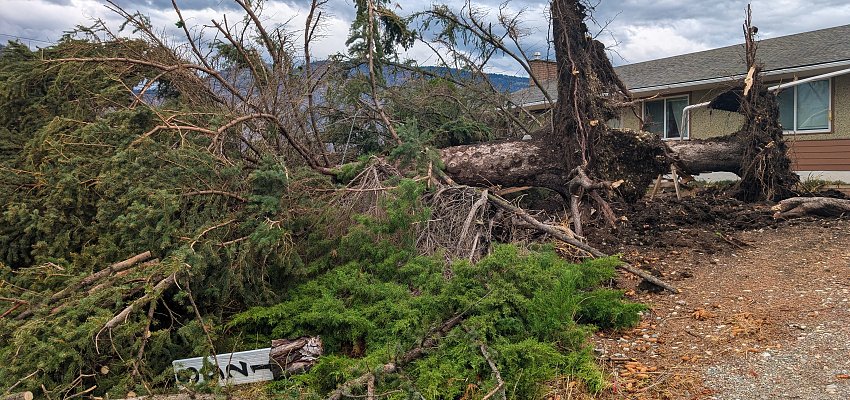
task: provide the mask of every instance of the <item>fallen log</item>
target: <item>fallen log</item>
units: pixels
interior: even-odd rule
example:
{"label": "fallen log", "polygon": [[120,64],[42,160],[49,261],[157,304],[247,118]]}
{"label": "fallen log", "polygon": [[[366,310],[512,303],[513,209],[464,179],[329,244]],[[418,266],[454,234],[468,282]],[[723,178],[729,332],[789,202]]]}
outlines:
{"label": "fallen log", "polygon": [[[626,201],[635,201],[641,198],[659,174],[669,173],[671,162],[678,166],[677,170],[689,175],[711,172],[730,172],[740,175],[746,143],[738,137],[730,136],[699,140],[673,141],[663,142],[651,133],[624,130],[616,130],[606,133],[599,147],[608,146],[597,161],[596,171],[598,177],[612,182],[620,180],[625,181],[617,190]],[[566,150],[552,143],[546,132],[540,132],[540,138],[528,141],[512,140],[451,147],[440,150],[440,155],[445,167],[446,174],[459,184],[481,187],[541,187],[551,189],[569,198],[568,185],[572,170],[567,170],[563,157]]]}
{"label": "fallen log", "polygon": [[4,395],[0,395],[0,400],[32,400],[34,397],[32,392],[28,391],[24,392],[16,393]]}
{"label": "fallen log", "polygon": [[272,371],[276,379],[287,374],[294,374],[306,372],[316,364],[319,358],[323,353],[323,345],[320,337],[304,337],[293,340],[287,339],[278,339],[272,340],[270,354],[269,352],[270,363],[275,366]]}
{"label": "fallen log", "polygon": [[776,219],[786,219],[799,217],[809,215],[828,217],[833,217],[850,216],[850,200],[822,197],[794,197],[781,201],[771,209],[775,212],[773,216]]}

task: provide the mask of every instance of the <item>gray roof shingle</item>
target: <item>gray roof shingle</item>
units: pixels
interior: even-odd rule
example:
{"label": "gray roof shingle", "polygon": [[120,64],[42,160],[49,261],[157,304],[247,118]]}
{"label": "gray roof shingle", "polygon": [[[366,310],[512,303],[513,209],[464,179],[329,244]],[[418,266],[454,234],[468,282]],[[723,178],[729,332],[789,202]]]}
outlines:
{"label": "gray roof shingle", "polygon": [[[746,69],[743,44],[621,66],[616,68],[617,73],[630,89],[635,90],[651,87],[729,77],[745,73]],[[764,64],[765,72],[769,72],[791,68],[850,60],[850,25],[836,27],[758,41],[758,60]]]}

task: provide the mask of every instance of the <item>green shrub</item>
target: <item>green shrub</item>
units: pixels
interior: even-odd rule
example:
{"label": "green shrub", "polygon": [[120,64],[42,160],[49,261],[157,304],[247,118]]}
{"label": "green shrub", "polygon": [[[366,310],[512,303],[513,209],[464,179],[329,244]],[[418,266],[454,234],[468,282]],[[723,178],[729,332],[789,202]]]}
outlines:
{"label": "green shrub", "polygon": [[318,395],[325,394],[347,380],[378,367],[417,345],[433,329],[446,320],[460,314],[464,320],[423,357],[414,361],[398,376],[379,376],[378,385],[382,391],[400,390],[429,399],[461,397],[472,385],[485,392],[495,387],[495,381],[479,346],[484,343],[488,346],[514,398],[535,398],[541,383],[564,373],[579,377],[594,391],[604,388],[603,376],[596,367],[586,342],[587,335],[595,328],[622,328],[636,325],[643,306],[623,301],[622,292],[598,287],[613,277],[616,259],[593,260],[579,265],[567,263],[549,248],[536,251],[522,250],[512,245],[496,245],[489,256],[477,263],[458,262],[447,268],[438,257],[423,257],[385,238],[405,227],[393,219],[410,220],[406,213],[381,222],[365,219],[341,239],[337,265],[290,291],[278,305],[254,308],[233,318],[229,324],[231,330],[239,328],[244,337],[258,337],[258,345],[274,338],[289,338],[307,335],[321,335],[328,353],[308,375],[286,383]]}

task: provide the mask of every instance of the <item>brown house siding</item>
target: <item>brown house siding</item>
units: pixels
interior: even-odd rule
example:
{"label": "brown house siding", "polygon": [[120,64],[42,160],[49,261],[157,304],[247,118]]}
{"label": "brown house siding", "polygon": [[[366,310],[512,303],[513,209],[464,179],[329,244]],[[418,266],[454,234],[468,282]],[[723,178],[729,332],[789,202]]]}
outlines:
{"label": "brown house siding", "polygon": [[789,152],[793,161],[793,169],[799,171],[850,171],[850,139],[818,140],[795,140],[792,138],[787,138],[790,146]]}

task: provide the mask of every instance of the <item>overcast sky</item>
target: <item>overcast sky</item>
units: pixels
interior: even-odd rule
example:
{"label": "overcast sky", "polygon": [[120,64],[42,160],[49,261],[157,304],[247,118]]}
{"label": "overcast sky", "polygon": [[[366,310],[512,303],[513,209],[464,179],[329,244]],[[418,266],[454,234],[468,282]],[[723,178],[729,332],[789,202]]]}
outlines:
{"label": "overcast sky", "polygon": [[[613,48],[612,57],[615,64],[631,63],[740,43],[742,39],[741,27],[747,2],[739,0],[690,1],[686,0],[640,0],[602,1],[593,12],[595,20],[601,25],[607,25],[598,38]],[[98,0],[2,0],[0,11],[0,40],[5,41],[16,37],[32,46],[45,46],[57,40],[63,32],[79,24],[89,23],[93,18],[101,18],[117,26],[119,19]],[[757,0],[752,2],[754,24],[759,27],[759,34],[762,39],[841,25],[850,23],[850,2],[842,0]],[[315,58],[320,59],[345,50],[345,42],[354,10],[353,0],[329,0],[326,9],[327,18],[323,30],[323,39],[314,45]],[[514,0],[508,4],[511,11],[524,10],[524,27],[529,35],[522,44],[530,52],[539,51],[545,55],[547,51],[547,0]],[[189,25],[205,24],[227,13],[232,21],[237,15],[232,0],[177,0]],[[115,1],[129,10],[137,10],[149,16],[154,25],[176,33],[176,18],[170,0]],[[265,18],[271,22],[291,21],[291,30],[303,25],[309,1],[266,0]],[[461,1],[397,0],[396,11],[403,15],[424,9],[435,3],[457,4]],[[518,65],[503,57],[496,57],[490,65],[491,71],[523,76]],[[411,50],[408,55],[424,64],[432,64],[434,58],[425,47],[420,45]],[[474,3],[483,7],[497,7],[504,0],[478,0]],[[591,25],[590,30],[596,33],[603,28]]]}

